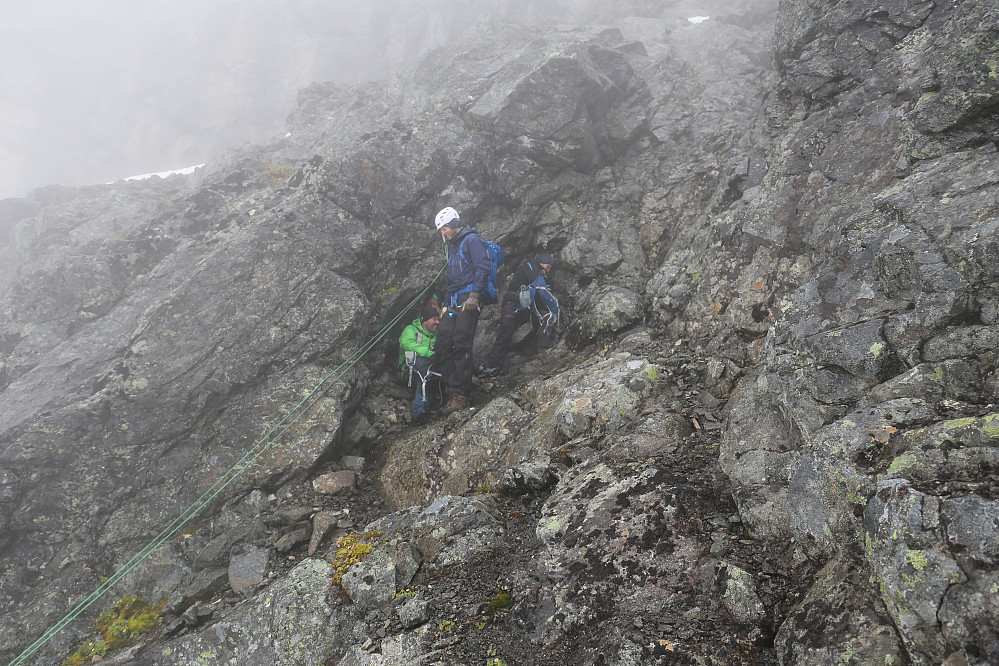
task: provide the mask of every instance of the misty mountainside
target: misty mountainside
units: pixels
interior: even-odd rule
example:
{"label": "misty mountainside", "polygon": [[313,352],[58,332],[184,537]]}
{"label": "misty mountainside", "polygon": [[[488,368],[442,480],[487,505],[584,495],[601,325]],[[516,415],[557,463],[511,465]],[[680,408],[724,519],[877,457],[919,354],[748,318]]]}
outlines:
{"label": "misty mountainside", "polygon": [[[999,662],[999,145],[999,8],[984,0],[950,3],[746,1],[670,5],[670,14],[609,20],[598,27],[535,29],[509,25],[472,30],[386,83],[309,85],[273,142],[222,153],[193,175],[81,188],[45,187],[0,205],[0,657],[12,661],[109,578],[114,588],[20,663],[57,664],[95,634],[93,620],[126,593],[164,604],[160,623],[102,660],[114,664],[564,665],[703,664],[987,664]],[[503,376],[476,379],[471,408],[415,427],[406,423],[409,393],[395,378],[396,338],[445,260],[431,217],[447,204],[507,252],[500,282],[541,249],[555,255],[554,283],[565,312],[557,347],[535,355],[523,339]],[[491,305],[480,321],[475,357],[485,359],[499,318]],[[167,531],[199,501],[207,506],[175,532]],[[165,534],[162,545],[138,563],[132,557]]]}
{"label": "misty mountainside", "polygon": [[361,3],[342,0],[216,0],[210,3],[186,0],[154,5],[104,0],[81,3],[56,0],[8,6],[0,27],[0,84],[5,92],[0,127],[0,198],[20,195],[43,184],[85,185],[202,163],[223,149],[264,142],[281,131],[298,90],[317,80],[349,84],[389,78],[407,70],[429,50],[473,34],[481,23],[512,22],[541,27],[602,23],[614,17],[681,15],[687,2],[566,0],[449,0],[376,0]]}

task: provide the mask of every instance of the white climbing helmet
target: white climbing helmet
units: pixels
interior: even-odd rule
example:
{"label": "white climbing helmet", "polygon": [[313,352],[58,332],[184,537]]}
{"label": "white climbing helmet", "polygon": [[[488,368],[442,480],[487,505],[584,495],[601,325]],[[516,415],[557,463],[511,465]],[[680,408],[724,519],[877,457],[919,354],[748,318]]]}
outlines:
{"label": "white climbing helmet", "polygon": [[460,221],[459,215],[455,209],[451,207],[445,207],[437,213],[435,220],[436,229],[439,230],[453,221]]}

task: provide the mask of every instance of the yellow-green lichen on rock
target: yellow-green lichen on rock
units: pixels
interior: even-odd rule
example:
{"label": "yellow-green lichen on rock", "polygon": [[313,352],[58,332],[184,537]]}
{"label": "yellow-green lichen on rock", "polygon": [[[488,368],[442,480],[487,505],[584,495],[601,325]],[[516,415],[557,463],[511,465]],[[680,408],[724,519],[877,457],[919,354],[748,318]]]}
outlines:
{"label": "yellow-green lichen on rock", "polygon": [[900,473],[907,469],[917,466],[919,463],[915,455],[907,453],[896,457],[888,467],[887,472],[890,475],[895,475]]}

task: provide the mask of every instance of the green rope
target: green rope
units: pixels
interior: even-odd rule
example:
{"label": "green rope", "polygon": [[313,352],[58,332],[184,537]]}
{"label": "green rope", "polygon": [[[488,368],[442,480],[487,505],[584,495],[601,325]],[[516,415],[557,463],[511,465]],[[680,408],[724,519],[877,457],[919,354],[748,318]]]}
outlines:
{"label": "green rope", "polygon": [[[339,379],[351,369],[376,345],[380,342],[405,315],[408,310],[423,299],[447,268],[447,261],[430,283],[370,340],[320,381],[318,385],[274,426],[218,480],[156,537],[94,591],[13,660],[8,666],[18,666],[49,641],[67,625],[100,599],[116,584],[176,533],[247,469],[276,442],[326,394]],[[445,242],[445,261],[448,255]],[[291,421],[284,425],[294,415]]]}

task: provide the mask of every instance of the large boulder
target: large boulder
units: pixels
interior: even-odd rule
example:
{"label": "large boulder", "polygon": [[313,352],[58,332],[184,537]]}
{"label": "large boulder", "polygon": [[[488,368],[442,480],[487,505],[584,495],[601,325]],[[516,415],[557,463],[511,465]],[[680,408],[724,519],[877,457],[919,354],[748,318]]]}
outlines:
{"label": "large boulder", "polygon": [[776,636],[775,646],[782,663],[809,666],[850,662],[888,664],[905,662],[907,655],[901,639],[889,620],[877,587],[870,580],[862,566],[848,557],[833,558],[818,574],[812,586],[800,603],[793,608]]}
{"label": "large boulder", "polygon": [[330,566],[320,559],[309,559],[297,565],[288,575],[214,623],[210,629],[167,642],[145,653],[138,663],[149,664],[194,664],[206,666],[221,663],[237,663],[259,665],[281,663],[319,663],[332,654],[359,640],[352,627],[356,626],[347,612],[335,601],[330,588]]}

